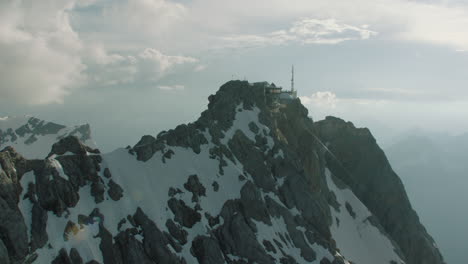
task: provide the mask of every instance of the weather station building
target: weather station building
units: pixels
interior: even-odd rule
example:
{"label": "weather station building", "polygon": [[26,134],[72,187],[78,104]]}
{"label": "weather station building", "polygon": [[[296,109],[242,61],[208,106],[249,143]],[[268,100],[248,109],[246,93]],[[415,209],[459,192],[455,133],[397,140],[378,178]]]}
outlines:
{"label": "weather station building", "polygon": [[282,87],[275,86],[274,84],[270,84],[266,86],[265,87],[265,94],[270,95],[272,99],[273,103],[288,103],[288,102],[297,98],[297,92],[294,87],[294,66],[292,66],[292,72],[291,70],[292,75],[291,80],[291,89],[289,90],[285,90],[284,91]]}

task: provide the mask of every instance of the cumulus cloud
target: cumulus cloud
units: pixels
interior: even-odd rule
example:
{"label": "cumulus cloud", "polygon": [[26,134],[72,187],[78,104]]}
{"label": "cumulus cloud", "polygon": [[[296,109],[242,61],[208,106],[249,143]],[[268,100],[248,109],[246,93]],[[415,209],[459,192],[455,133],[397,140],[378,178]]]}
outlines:
{"label": "cumulus cloud", "polygon": [[336,107],[338,100],[338,99],[335,93],[328,91],[319,91],[309,96],[301,96],[300,99],[303,104],[308,105],[313,105],[317,107],[334,108]]}
{"label": "cumulus cloud", "polygon": [[[39,2],[35,1],[12,1],[0,2],[0,77],[2,81],[0,102],[14,102],[22,104],[40,104],[61,103],[67,95],[75,89],[86,86],[90,87],[107,86],[130,83],[138,81],[145,82],[153,82],[159,79],[186,64],[191,65],[191,70],[200,70],[197,65],[198,60],[192,57],[168,55],[155,48],[135,48],[123,51],[111,51],[103,44],[96,44],[80,36],[79,31],[73,27],[70,17],[76,7],[80,8],[95,4],[96,0],[77,1],[47,0]],[[133,0],[125,2],[127,11],[131,13],[137,9],[147,9],[141,15],[155,16],[159,12],[165,16],[171,16],[168,8],[183,9],[180,5],[158,0]],[[124,6],[115,5],[116,10]]]}
{"label": "cumulus cloud", "polygon": [[31,104],[45,104],[53,102],[61,102],[70,89],[82,80],[81,72],[85,67],[80,58],[82,43],[78,36],[71,26],[69,20],[68,10],[73,6],[71,2],[51,1],[47,4],[35,1],[8,1],[0,3],[0,79],[2,80],[0,101],[14,101]]}
{"label": "cumulus cloud", "polygon": [[264,34],[255,35],[251,34],[243,35],[234,35],[222,38],[227,42],[227,46],[238,47],[250,47],[272,45],[282,45],[292,43],[294,42],[304,44],[336,44],[350,40],[362,40],[367,39],[377,34],[377,32],[369,30],[366,25],[359,27],[341,23],[334,19],[316,19],[309,18],[296,21],[288,30],[280,30]]}
{"label": "cumulus cloud", "polygon": [[390,103],[390,100],[386,99],[376,99],[360,97],[352,98],[347,97],[345,98],[339,98],[334,92],[328,91],[318,91],[309,96],[299,96],[300,99],[303,104],[313,108],[328,109],[336,109],[343,106],[347,105],[348,106],[352,105],[357,106],[355,105],[360,105],[381,106]]}
{"label": "cumulus cloud", "polygon": [[183,56],[172,56],[166,55],[162,53],[158,50],[150,48],[147,48],[138,55],[139,59],[147,66],[146,69],[154,70],[156,72],[166,72],[175,66],[184,64],[189,63],[194,63],[199,61],[196,58]]}

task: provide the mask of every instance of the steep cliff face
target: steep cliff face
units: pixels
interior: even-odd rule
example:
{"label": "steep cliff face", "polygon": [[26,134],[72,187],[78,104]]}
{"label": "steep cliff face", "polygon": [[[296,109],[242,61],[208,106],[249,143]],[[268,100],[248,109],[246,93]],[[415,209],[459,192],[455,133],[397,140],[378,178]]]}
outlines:
{"label": "steep cliff face", "polygon": [[0,211],[0,219],[8,219],[8,214],[15,215],[14,221],[0,221],[0,259],[13,263],[104,263],[352,263],[368,264],[383,263],[443,263],[437,248],[418,220],[408,201],[403,187],[368,132],[334,119],[314,123],[298,99],[282,104],[273,103],[265,92],[265,84],[231,81],[222,86],[216,94],[209,97],[208,109],[193,123],[162,132],[157,136],[144,136],[135,146],[102,155],[81,143],[76,137],[66,137],[56,143],[45,160],[24,160],[9,147],[1,152],[0,202],[5,210]]}
{"label": "steep cliff face", "polygon": [[402,182],[392,169],[384,153],[378,145],[368,129],[356,129],[353,124],[334,117],[327,117],[326,120],[315,123],[317,134],[329,150],[326,156],[328,166],[334,175],[339,178],[351,188],[356,195],[376,217],[383,228],[399,246],[406,257],[407,263],[442,263],[442,257],[433,240],[419,221],[417,214],[411,207]]}

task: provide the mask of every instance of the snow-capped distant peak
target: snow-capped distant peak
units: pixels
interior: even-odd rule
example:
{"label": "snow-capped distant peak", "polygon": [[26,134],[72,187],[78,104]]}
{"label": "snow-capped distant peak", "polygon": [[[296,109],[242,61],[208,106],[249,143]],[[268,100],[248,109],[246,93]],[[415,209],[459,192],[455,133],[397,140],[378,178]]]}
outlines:
{"label": "snow-capped distant peak", "polygon": [[87,145],[94,147],[95,145],[91,138],[90,128],[88,124],[69,127],[51,122],[45,121],[31,116],[8,117],[0,117],[0,149],[10,146],[25,157],[29,159],[42,159],[46,157],[50,151],[51,146],[60,139],[69,136],[76,136]]}

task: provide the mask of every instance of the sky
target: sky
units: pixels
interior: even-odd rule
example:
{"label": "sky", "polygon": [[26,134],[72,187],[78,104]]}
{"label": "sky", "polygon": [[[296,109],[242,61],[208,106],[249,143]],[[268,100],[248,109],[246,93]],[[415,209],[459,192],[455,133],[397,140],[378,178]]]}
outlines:
{"label": "sky", "polygon": [[0,2],[0,116],[30,115],[68,125],[91,123],[95,141],[104,151],[135,144],[143,134],[153,134],[195,120],[206,107],[208,96],[230,79],[245,79],[251,81],[269,81],[289,89],[291,64],[295,64],[297,93],[315,121],[333,115],[352,121],[358,126],[368,126],[383,145],[392,135],[416,128],[453,135],[468,132],[468,20],[468,3],[455,0],[361,0],[343,1],[321,0],[171,0],[5,0]]}

